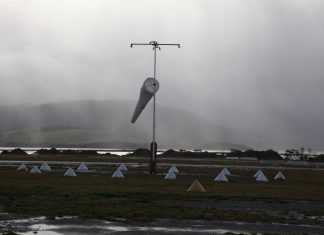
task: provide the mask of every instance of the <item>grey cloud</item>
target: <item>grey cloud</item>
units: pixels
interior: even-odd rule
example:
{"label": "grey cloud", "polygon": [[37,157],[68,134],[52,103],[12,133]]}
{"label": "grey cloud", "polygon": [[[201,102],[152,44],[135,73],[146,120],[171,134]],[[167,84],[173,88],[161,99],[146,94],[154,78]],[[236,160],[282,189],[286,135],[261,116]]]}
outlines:
{"label": "grey cloud", "polygon": [[55,101],[86,99],[137,99],[140,86],[145,78],[152,76],[152,50],[148,48],[129,48],[130,42],[148,42],[152,40],[182,44],[182,49],[164,48],[158,52],[158,66],[157,75],[161,85],[157,101],[162,104],[194,112],[220,126],[229,126],[261,136],[264,141],[252,147],[272,147],[283,148],[289,145],[305,145],[318,148],[323,145],[324,129],[321,124],[324,117],[323,97],[324,25],[324,3],[320,1],[297,0],[293,1],[268,1],[264,0],[240,1],[225,0],[221,1],[144,1],[43,1],[37,0],[29,1],[0,1],[0,80],[2,88],[0,95],[0,104],[5,105],[24,103],[43,103]]}

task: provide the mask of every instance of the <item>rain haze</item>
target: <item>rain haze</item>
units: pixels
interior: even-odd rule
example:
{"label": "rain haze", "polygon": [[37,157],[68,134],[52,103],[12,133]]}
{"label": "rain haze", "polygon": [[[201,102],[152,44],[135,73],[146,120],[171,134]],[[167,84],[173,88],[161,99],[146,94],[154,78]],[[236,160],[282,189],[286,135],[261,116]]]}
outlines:
{"label": "rain haze", "polygon": [[[256,136],[260,140],[251,147],[264,148],[307,147],[323,151],[324,129],[323,77],[324,67],[324,2],[320,0],[263,0],[175,1],[167,0],[143,1],[123,0],[109,1],[63,0],[59,1],[35,0],[0,0],[0,80],[1,84],[0,105],[5,106],[26,104],[31,105],[74,100],[132,100],[136,102],[142,82],[153,74],[153,53],[150,47],[142,47],[130,48],[130,43],[137,42],[146,43],[155,40],[161,43],[180,43],[182,48],[164,47],[158,52],[157,67],[157,78],[161,84],[156,101],[161,105],[191,112],[221,127],[227,127]],[[238,144],[250,145],[243,137]]]}

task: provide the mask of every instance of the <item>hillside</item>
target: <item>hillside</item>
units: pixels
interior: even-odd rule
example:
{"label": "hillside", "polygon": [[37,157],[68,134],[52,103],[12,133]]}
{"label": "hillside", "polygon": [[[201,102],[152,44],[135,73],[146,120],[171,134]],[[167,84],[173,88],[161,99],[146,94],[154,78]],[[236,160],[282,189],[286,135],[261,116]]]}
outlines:
{"label": "hillside", "polygon": [[[0,144],[3,146],[19,146],[90,147],[125,148],[146,147],[151,138],[152,120],[151,113],[152,115],[150,104],[135,124],[130,124],[130,119],[135,106],[135,101],[106,100],[104,101],[76,101],[48,104],[36,106],[24,106],[0,107]],[[191,113],[184,111],[162,106],[157,107],[157,136],[160,148],[206,148],[213,149],[218,148],[222,149],[235,148],[243,149],[247,147],[237,144],[243,137],[243,133],[228,128],[220,127]]]}

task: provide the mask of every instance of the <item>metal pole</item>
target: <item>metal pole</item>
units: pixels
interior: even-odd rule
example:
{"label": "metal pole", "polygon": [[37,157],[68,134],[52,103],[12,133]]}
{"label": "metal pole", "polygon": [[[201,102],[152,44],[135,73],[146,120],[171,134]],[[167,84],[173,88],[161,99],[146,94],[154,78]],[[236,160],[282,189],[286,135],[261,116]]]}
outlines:
{"label": "metal pole", "polygon": [[156,137],[156,96],[155,92],[156,90],[156,51],[157,49],[161,50],[160,45],[167,46],[176,46],[180,49],[180,44],[160,44],[156,41],[152,41],[149,43],[131,43],[130,47],[132,48],[134,45],[141,46],[139,45],[149,46],[153,46],[154,54],[154,75],[153,77],[154,81],[154,85],[153,104],[153,135],[152,139],[151,148],[152,154],[151,152],[150,170],[150,174],[152,174],[156,175],[156,154],[157,150]]}
{"label": "metal pole", "polygon": [[154,81],[154,87],[153,104],[153,142],[155,142],[155,119],[156,119],[155,115],[155,111],[156,97],[156,92],[155,94],[156,88],[156,48],[154,48],[154,77],[153,75]]}
{"label": "metal pole", "polygon": [[155,176],[156,174],[156,143],[156,131],[155,133],[156,127],[156,91],[155,93],[156,87],[156,51],[157,47],[154,47],[154,77],[153,75],[154,81],[154,87],[153,104],[153,132],[152,154],[152,171],[154,171],[150,173],[153,173]]}

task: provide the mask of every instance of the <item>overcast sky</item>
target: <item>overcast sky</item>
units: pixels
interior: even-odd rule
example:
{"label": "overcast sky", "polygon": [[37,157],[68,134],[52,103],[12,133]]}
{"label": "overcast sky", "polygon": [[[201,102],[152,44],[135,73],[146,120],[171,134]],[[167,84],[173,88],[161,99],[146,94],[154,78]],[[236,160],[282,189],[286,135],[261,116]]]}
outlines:
{"label": "overcast sky", "polygon": [[155,40],[161,43],[181,43],[181,50],[174,47],[164,47],[158,53],[157,77],[160,83],[158,103],[195,112],[221,126],[228,126],[260,134],[274,140],[283,139],[307,147],[324,144],[324,1],[320,0],[116,0],[0,0],[0,105],[6,105],[28,103],[43,103],[67,100],[90,99],[137,99],[140,87],[145,78],[152,76],[153,52],[151,48],[139,47],[130,49],[130,42],[147,42]]}

